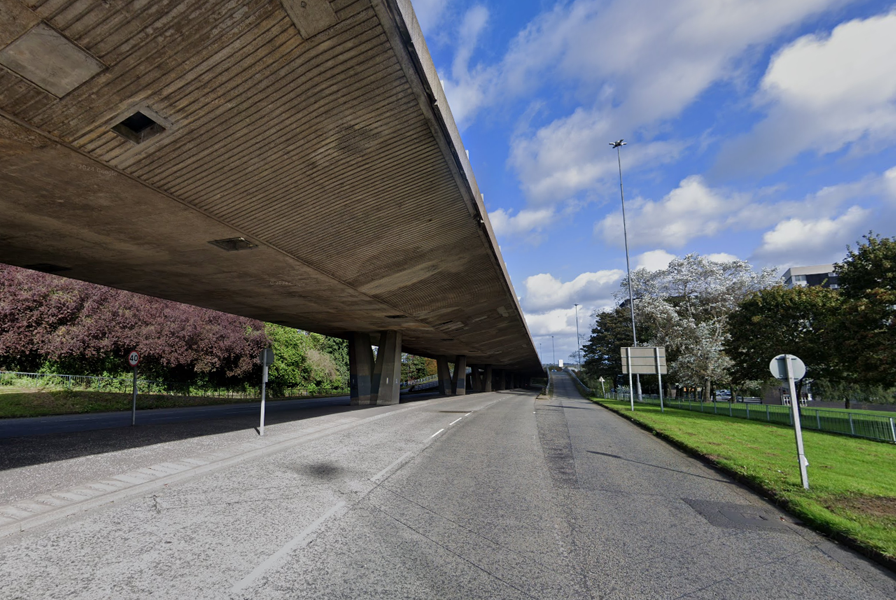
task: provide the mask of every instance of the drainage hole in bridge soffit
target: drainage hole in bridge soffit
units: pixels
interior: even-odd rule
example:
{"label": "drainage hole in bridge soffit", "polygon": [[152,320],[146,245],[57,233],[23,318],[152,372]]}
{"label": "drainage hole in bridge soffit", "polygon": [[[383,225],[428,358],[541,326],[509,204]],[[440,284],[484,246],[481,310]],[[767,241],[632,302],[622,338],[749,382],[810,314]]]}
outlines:
{"label": "drainage hole in bridge soffit", "polygon": [[165,127],[142,111],[137,111],[111,128],[114,132],[135,143],[139,144],[166,131]]}

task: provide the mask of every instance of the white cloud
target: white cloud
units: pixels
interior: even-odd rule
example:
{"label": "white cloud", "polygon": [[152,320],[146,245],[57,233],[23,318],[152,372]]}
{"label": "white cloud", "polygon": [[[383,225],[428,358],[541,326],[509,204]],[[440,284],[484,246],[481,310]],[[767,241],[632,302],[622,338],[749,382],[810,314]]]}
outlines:
{"label": "white cloud", "polygon": [[760,247],[754,252],[754,257],[765,264],[774,264],[782,267],[821,264],[842,260],[845,254],[847,245],[855,242],[868,225],[867,221],[872,211],[853,205],[839,217],[814,219],[794,218],[780,222],[772,230],[764,233]]}
{"label": "white cloud", "polygon": [[708,260],[718,263],[725,263],[732,262],[741,260],[737,256],[727,253],[712,253],[705,256]]}
{"label": "white cloud", "polygon": [[583,273],[571,281],[564,283],[547,273],[530,276],[524,281],[525,293],[522,300],[522,307],[528,311],[570,310],[575,302],[581,305],[598,305],[607,306],[613,304],[613,294],[625,273],[621,270],[614,270]]}
{"label": "white cloud", "polygon": [[635,264],[635,269],[643,268],[649,271],[657,271],[666,269],[670,262],[677,256],[661,249],[643,253],[636,257]]}
{"label": "white cloud", "polygon": [[[708,187],[700,175],[685,178],[678,187],[658,202],[640,199],[632,201],[627,220],[629,245],[634,247],[661,242],[668,247],[680,248],[696,237],[715,235],[730,225],[729,216],[749,203],[749,197],[741,194],[726,193]],[[595,225],[595,233],[606,241],[619,246],[623,245],[622,215],[620,211],[608,215]]]}
{"label": "white cloud", "polygon": [[488,24],[489,10],[481,5],[475,5],[466,12],[458,29],[457,50],[451,67],[450,76],[440,80],[449,102],[451,113],[460,127],[464,126],[481,107],[491,100],[489,95],[494,91],[488,88],[494,80],[495,68],[481,65],[470,67],[470,59],[478,44],[479,39]]}
{"label": "white cloud", "polygon": [[837,26],[828,37],[810,35],[802,37],[780,51],[773,59],[763,79],[756,102],[768,107],[767,117],[748,134],[726,146],[720,156],[718,168],[726,172],[768,172],[776,170],[804,151],[812,151],[820,155],[833,153],[851,145],[855,155],[896,144],[896,70],[893,58],[896,54],[896,12],[863,20],[854,20]]}
{"label": "white cloud", "polygon": [[[644,127],[677,116],[714,82],[735,78],[738,64],[749,50],[771,42],[785,30],[811,16],[852,0],[755,0],[748,2],[705,0],[581,0],[559,3],[530,22],[514,39],[503,59],[494,64],[471,64],[471,54],[487,19],[487,10],[477,5],[466,14],[451,74],[444,82],[455,118],[463,125],[471,122],[482,108],[533,93],[545,85],[556,85],[585,100],[585,105],[537,130],[520,133],[514,140],[510,163],[519,175],[528,197],[536,202],[560,200],[591,188],[613,172],[615,163],[605,144],[613,138],[632,136]],[[678,141],[654,141],[631,153],[631,166],[674,160],[686,143]]]}
{"label": "white cloud", "polygon": [[428,35],[441,21],[450,2],[449,0],[413,0],[413,8],[424,34]]}
{"label": "white cloud", "polygon": [[[844,204],[881,197],[888,198],[896,205],[896,166],[882,175],[872,175],[858,181],[828,186],[799,200],[772,201],[764,199],[767,191],[759,190],[752,195],[735,193],[721,189],[709,187],[700,176],[690,176],[681,181],[678,187],[659,201],[636,199],[627,204],[627,222],[630,247],[642,247],[659,243],[671,248],[681,248],[695,238],[715,236],[727,231],[761,230],[791,219],[801,220],[809,216],[814,220],[835,218]],[[607,243],[620,247],[624,245],[621,210],[609,214],[595,224],[594,233]],[[733,255],[721,253],[715,255],[721,260],[737,259]]]}
{"label": "white cloud", "polygon": [[488,213],[489,220],[496,235],[500,237],[508,236],[521,237],[530,243],[538,243],[542,240],[541,232],[557,218],[553,207],[544,209],[530,210],[526,209],[519,211],[516,215],[512,215],[510,210],[500,209]]}

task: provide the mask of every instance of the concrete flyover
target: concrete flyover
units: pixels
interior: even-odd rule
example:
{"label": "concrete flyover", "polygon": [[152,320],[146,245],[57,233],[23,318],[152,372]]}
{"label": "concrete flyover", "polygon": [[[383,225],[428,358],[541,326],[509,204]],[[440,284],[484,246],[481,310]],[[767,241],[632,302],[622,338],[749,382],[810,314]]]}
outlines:
{"label": "concrete flyover", "polygon": [[[439,358],[442,391],[461,394],[470,386],[477,390],[505,389],[542,370],[484,207],[483,200],[409,0],[185,0],[148,2],[137,0],[0,0],[0,262],[346,338],[351,346],[353,403],[397,403],[400,351]],[[371,343],[380,347],[376,359],[369,350]]]}

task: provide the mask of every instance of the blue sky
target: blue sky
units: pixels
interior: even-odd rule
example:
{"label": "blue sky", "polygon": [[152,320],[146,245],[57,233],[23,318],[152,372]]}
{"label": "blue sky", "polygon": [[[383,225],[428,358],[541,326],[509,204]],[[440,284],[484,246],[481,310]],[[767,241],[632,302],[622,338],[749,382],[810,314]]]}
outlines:
{"label": "blue sky", "polygon": [[574,303],[579,303],[579,332],[587,333],[593,312],[612,305],[625,270],[616,155],[608,143],[624,137],[622,160],[632,268],[663,269],[671,258],[693,252],[724,259],[745,259],[757,268],[814,265],[842,260],[846,248],[870,230],[890,237],[896,233],[896,2],[833,0],[640,0],[518,1],[414,0],[413,4],[457,122],[530,329],[544,361],[551,361],[551,334],[557,359],[566,359],[575,347]]}

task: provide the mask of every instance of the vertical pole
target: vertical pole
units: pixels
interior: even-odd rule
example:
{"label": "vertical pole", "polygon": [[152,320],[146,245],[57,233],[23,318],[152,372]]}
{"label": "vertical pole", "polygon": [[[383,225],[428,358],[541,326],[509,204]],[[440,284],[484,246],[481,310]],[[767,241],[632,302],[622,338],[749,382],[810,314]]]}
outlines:
{"label": "vertical pole", "polygon": [[821,431],[821,424],[820,419],[819,412],[816,408],[815,414],[816,413],[817,430]]}
{"label": "vertical pole", "polygon": [[894,423],[894,418],[890,417],[889,420],[892,436],[894,444],[895,442],[896,444],[896,423]]}
{"label": "vertical pole", "polygon": [[268,366],[264,364],[263,368],[261,392],[260,421],[259,432],[262,437],[264,435],[265,419],[266,390],[266,383],[268,379]]}
{"label": "vertical pole", "polygon": [[574,304],[575,308],[576,335],[577,339],[577,346],[576,344],[577,356],[578,367],[581,371],[582,366],[581,364],[580,343],[577,310],[578,304]]}
{"label": "vertical pole", "polygon": [[796,440],[801,481],[804,489],[809,489],[809,485],[807,471],[808,462],[805,456],[801,428],[799,410],[799,402],[796,395],[796,389],[792,369],[792,355],[787,354],[784,358],[786,365],[786,372],[790,389],[791,401],[791,411],[793,419],[794,429]]}
{"label": "vertical pole", "polygon": [[848,413],[849,423],[852,437],[853,436],[855,436],[855,431],[852,413]]}
{"label": "vertical pole", "polygon": [[770,414],[769,405],[766,405],[766,410],[767,422],[770,422]]}
{"label": "vertical pole", "polygon": [[133,375],[133,387],[132,410],[132,426],[135,426],[136,422],[136,406],[138,389],[137,382],[137,367],[135,365]]}
{"label": "vertical pole", "polygon": [[748,421],[750,418],[750,414],[749,403],[745,403],[746,411],[746,417]]}
{"label": "vertical pole", "polygon": [[[604,398],[606,397],[604,383],[605,382],[601,381],[602,391],[602,397]],[[896,438],[896,435],[894,435],[894,438]],[[891,425],[892,423],[892,418],[891,420]],[[895,439],[894,441],[896,441]]]}
{"label": "vertical pole", "polygon": [[631,357],[630,352],[631,348],[626,348],[626,356],[629,378],[630,399],[631,405],[631,411],[634,411],[634,393],[633,386]]}
{"label": "vertical pole", "polygon": [[661,412],[664,412],[663,395],[662,377],[661,373],[660,362],[659,347],[654,347],[655,355],[656,369],[658,377],[659,393],[660,404],[661,408]]}

